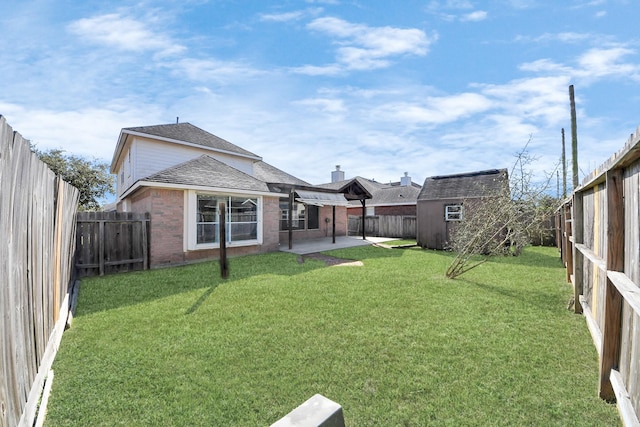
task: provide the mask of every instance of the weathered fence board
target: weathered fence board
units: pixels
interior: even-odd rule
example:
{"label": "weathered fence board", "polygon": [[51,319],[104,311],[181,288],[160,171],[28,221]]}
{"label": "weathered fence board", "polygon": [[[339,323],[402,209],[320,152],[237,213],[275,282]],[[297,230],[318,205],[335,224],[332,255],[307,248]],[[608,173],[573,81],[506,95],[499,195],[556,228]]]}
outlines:
{"label": "weathered fence board", "polygon": [[[386,237],[407,238],[416,239],[416,216],[383,215],[377,216],[365,216],[365,233],[367,236]],[[362,235],[362,216],[349,216],[348,221],[348,231],[349,235]]]}
{"label": "weathered fence board", "polygon": [[556,224],[560,227],[566,222],[572,222],[574,229],[566,227],[567,236],[560,245],[562,260],[574,258],[572,267],[566,262],[580,304],[576,304],[576,313],[583,312],[599,355],[599,396],[609,400],[617,399],[624,425],[637,425],[640,414],[640,213],[638,208],[640,196],[640,128],[629,139],[623,148],[589,176],[557,212]]}
{"label": "weathered fence board", "polygon": [[77,247],[76,266],[80,277],[85,276],[100,275],[137,270],[148,269],[149,265],[149,234],[150,218],[149,214],[142,214],[122,212],[78,212],[77,217],[77,226],[76,243]]}
{"label": "weathered fence board", "polygon": [[72,271],[71,260],[75,248],[73,231],[79,193],[75,188],[61,181],[32,153],[28,142],[8,125],[4,117],[0,116],[0,234],[4,240],[0,246],[0,358],[0,426],[33,425],[43,380],[51,365],[57,345],[53,339],[56,323],[66,310],[66,294]]}

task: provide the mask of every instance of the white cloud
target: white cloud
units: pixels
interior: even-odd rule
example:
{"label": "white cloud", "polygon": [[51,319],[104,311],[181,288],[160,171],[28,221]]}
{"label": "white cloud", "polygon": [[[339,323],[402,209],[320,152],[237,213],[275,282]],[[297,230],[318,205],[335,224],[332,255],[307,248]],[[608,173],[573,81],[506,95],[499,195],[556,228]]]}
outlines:
{"label": "white cloud", "polygon": [[[339,46],[336,52],[336,59],[340,67],[349,70],[363,70],[388,67],[391,63],[391,58],[406,55],[423,56],[427,54],[430,44],[436,40],[437,36],[429,37],[421,30],[396,28],[387,26],[383,27],[372,27],[362,24],[353,24],[338,18],[331,17],[317,18],[306,26],[310,29],[327,34],[337,39],[335,43]],[[333,66],[329,66],[329,70],[333,71]]]}
{"label": "white cloud", "polygon": [[553,61],[545,58],[531,62],[522,64],[518,67],[520,70],[533,72],[537,73],[542,72],[547,72],[569,74],[571,73],[571,68]]}
{"label": "white cloud", "polygon": [[38,148],[43,150],[60,148],[69,153],[88,158],[95,158],[110,162],[120,130],[124,127],[162,122],[162,114],[158,108],[150,105],[137,105],[129,100],[122,100],[113,102],[100,108],[89,108],[78,110],[59,110],[28,108],[20,105],[0,102],[0,109],[10,125]]}
{"label": "white cloud", "polygon": [[463,15],[460,19],[461,21],[466,22],[476,22],[484,20],[488,17],[488,13],[485,11],[476,11]]}
{"label": "white cloud", "polygon": [[466,0],[454,0],[438,1],[432,0],[427,6],[428,10],[452,9],[472,9],[473,5],[470,1]]}
{"label": "white cloud", "polygon": [[580,68],[577,72],[577,74],[588,79],[601,78],[609,76],[626,77],[635,80],[640,80],[640,64],[627,63],[621,62],[622,58],[636,53],[635,51],[623,46],[614,46],[609,48],[593,48],[581,55],[578,59],[578,64]]}
{"label": "white cloud", "polygon": [[191,80],[201,82],[206,81],[230,83],[241,81],[266,74],[265,72],[257,69],[245,64],[227,61],[221,61],[213,59],[205,59],[186,58],[165,64],[165,66],[174,72],[184,75]]}
{"label": "white cloud", "polygon": [[515,40],[520,42],[545,43],[557,41],[564,43],[569,43],[573,44],[582,42],[592,40],[597,36],[587,33],[565,32],[560,33],[545,33],[541,35],[536,37],[524,36],[520,35],[515,37]]}
{"label": "white cloud", "polygon": [[345,73],[345,69],[337,64],[332,64],[324,66],[319,66],[307,65],[299,67],[295,67],[291,68],[291,71],[298,74],[302,74],[312,76],[334,76]]}
{"label": "white cloud", "polygon": [[296,11],[292,12],[281,13],[267,14],[260,14],[260,20],[264,21],[279,22],[284,22],[293,21],[301,19],[305,16],[305,11]]}
{"label": "white cloud", "polygon": [[311,98],[298,101],[294,101],[292,105],[299,105],[307,108],[311,110],[316,112],[333,114],[346,112],[343,100],[338,99],[322,98]]}
{"label": "white cloud", "polygon": [[474,93],[463,93],[454,95],[441,97],[427,97],[424,102],[394,102],[382,105],[375,109],[375,114],[380,121],[401,121],[406,123],[434,125],[453,122],[457,121],[469,116],[486,111],[491,108],[491,101],[487,98],[480,94]]}
{"label": "white cloud", "polygon": [[185,47],[175,42],[165,35],[152,31],[145,23],[119,14],[113,13],[78,20],[71,23],[67,26],[68,31],[86,40],[121,50],[138,52],[145,51],[153,51],[163,55],[173,55],[186,51]]}

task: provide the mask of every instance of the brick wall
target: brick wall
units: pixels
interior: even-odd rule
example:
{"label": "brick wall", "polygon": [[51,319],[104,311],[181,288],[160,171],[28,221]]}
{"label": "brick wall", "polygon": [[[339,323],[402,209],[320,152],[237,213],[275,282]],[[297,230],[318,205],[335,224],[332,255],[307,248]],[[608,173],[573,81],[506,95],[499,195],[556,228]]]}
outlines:
{"label": "brick wall", "polygon": [[263,197],[263,245],[262,252],[275,251],[279,250],[279,232],[280,218],[279,197]]}
{"label": "brick wall", "polygon": [[[293,240],[297,241],[323,238],[332,236],[332,225],[331,221],[333,217],[332,208],[331,206],[325,206],[320,208],[319,213],[319,229],[313,230],[293,230]],[[343,236],[347,235],[347,228],[348,220],[346,207],[336,206],[336,236]],[[288,231],[280,231],[280,244],[284,245],[288,244]],[[326,222],[325,218],[329,218],[329,222]]]}
{"label": "brick wall", "polygon": [[[219,249],[196,250],[184,252],[184,190],[178,190],[147,188],[142,188],[130,198],[132,212],[151,212],[150,241],[150,264],[152,268],[168,265],[181,264],[199,260],[218,259],[220,253]],[[227,253],[228,257],[275,251],[279,250],[279,199],[275,197],[263,197],[263,245],[259,245],[235,247],[227,247]]]}
{"label": "brick wall", "polygon": [[151,212],[150,243],[150,261],[151,267],[173,264],[177,264],[185,262],[183,247],[184,232],[183,228],[184,208],[184,195],[182,190],[157,189],[153,188],[143,188],[131,198],[132,212]]}
{"label": "brick wall", "polygon": [[412,205],[387,206],[379,206],[375,207],[375,215],[383,215],[406,216],[416,216],[416,204]]}

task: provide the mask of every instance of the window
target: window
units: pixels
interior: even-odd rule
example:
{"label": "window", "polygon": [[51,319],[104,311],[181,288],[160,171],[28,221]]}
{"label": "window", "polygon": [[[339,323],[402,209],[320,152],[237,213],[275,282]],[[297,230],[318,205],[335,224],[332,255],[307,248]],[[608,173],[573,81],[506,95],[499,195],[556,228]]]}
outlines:
{"label": "window", "polygon": [[461,221],[462,219],[462,206],[461,204],[457,204],[455,205],[446,205],[445,208],[445,217],[446,221]]}
{"label": "window", "polygon": [[218,200],[217,196],[199,195],[197,197],[197,218],[196,223],[197,235],[196,244],[213,243],[219,243],[219,223]]}
{"label": "window", "polygon": [[228,206],[227,222],[229,227],[228,240],[232,242],[247,240],[253,240],[257,239],[258,211],[258,200],[253,198],[231,197]]}
{"label": "window", "polygon": [[[319,229],[319,207],[312,205],[306,205],[300,202],[294,201],[292,212],[292,230]],[[289,203],[288,199],[281,198],[280,201],[280,208],[281,214],[280,219],[280,230],[285,231],[289,229]]]}
{"label": "window", "polygon": [[250,241],[252,242],[258,240],[258,220],[259,202],[258,198],[236,197],[222,196],[218,195],[196,194],[196,244],[220,244],[220,220],[219,203],[225,203],[226,231],[226,241],[230,243]]}

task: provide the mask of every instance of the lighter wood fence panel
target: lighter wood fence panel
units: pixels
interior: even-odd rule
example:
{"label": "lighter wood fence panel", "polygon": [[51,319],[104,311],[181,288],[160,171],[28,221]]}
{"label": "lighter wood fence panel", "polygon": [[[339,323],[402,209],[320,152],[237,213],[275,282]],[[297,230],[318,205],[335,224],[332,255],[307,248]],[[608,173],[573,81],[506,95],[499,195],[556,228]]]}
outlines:
{"label": "lighter wood fence panel", "polygon": [[640,245],[637,243],[640,242],[640,199],[639,195],[640,191],[640,162],[636,162],[625,170],[624,185],[625,211],[625,265],[624,270],[630,279],[636,283],[640,283],[640,267],[639,263],[640,257]]}
{"label": "lighter wood fence panel", "polygon": [[0,115],[0,234],[4,240],[0,246],[0,323],[0,426],[32,425],[35,417],[40,393],[45,376],[51,366],[57,345],[52,345],[55,326],[71,277],[71,260],[74,250],[73,230],[79,192],[66,183],[56,183],[56,176],[31,151],[28,143],[6,123]]}
{"label": "lighter wood fence panel", "polygon": [[[580,200],[583,208],[581,226],[582,241],[559,244],[563,261],[575,242],[575,250],[581,255],[580,265],[574,265],[574,275],[582,283],[574,283],[575,289],[581,289],[580,301],[584,302],[585,316],[600,356],[600,374],[599,395],[604,398],[616,398],[623,421],[626,425],[637,425],[640,417],[640,286],[640,154],[640,127],[622,149],[589,176],[565,204],[571,205],[572,200]],[[556,223],[561,225],[564,208],[558,210]]]}

